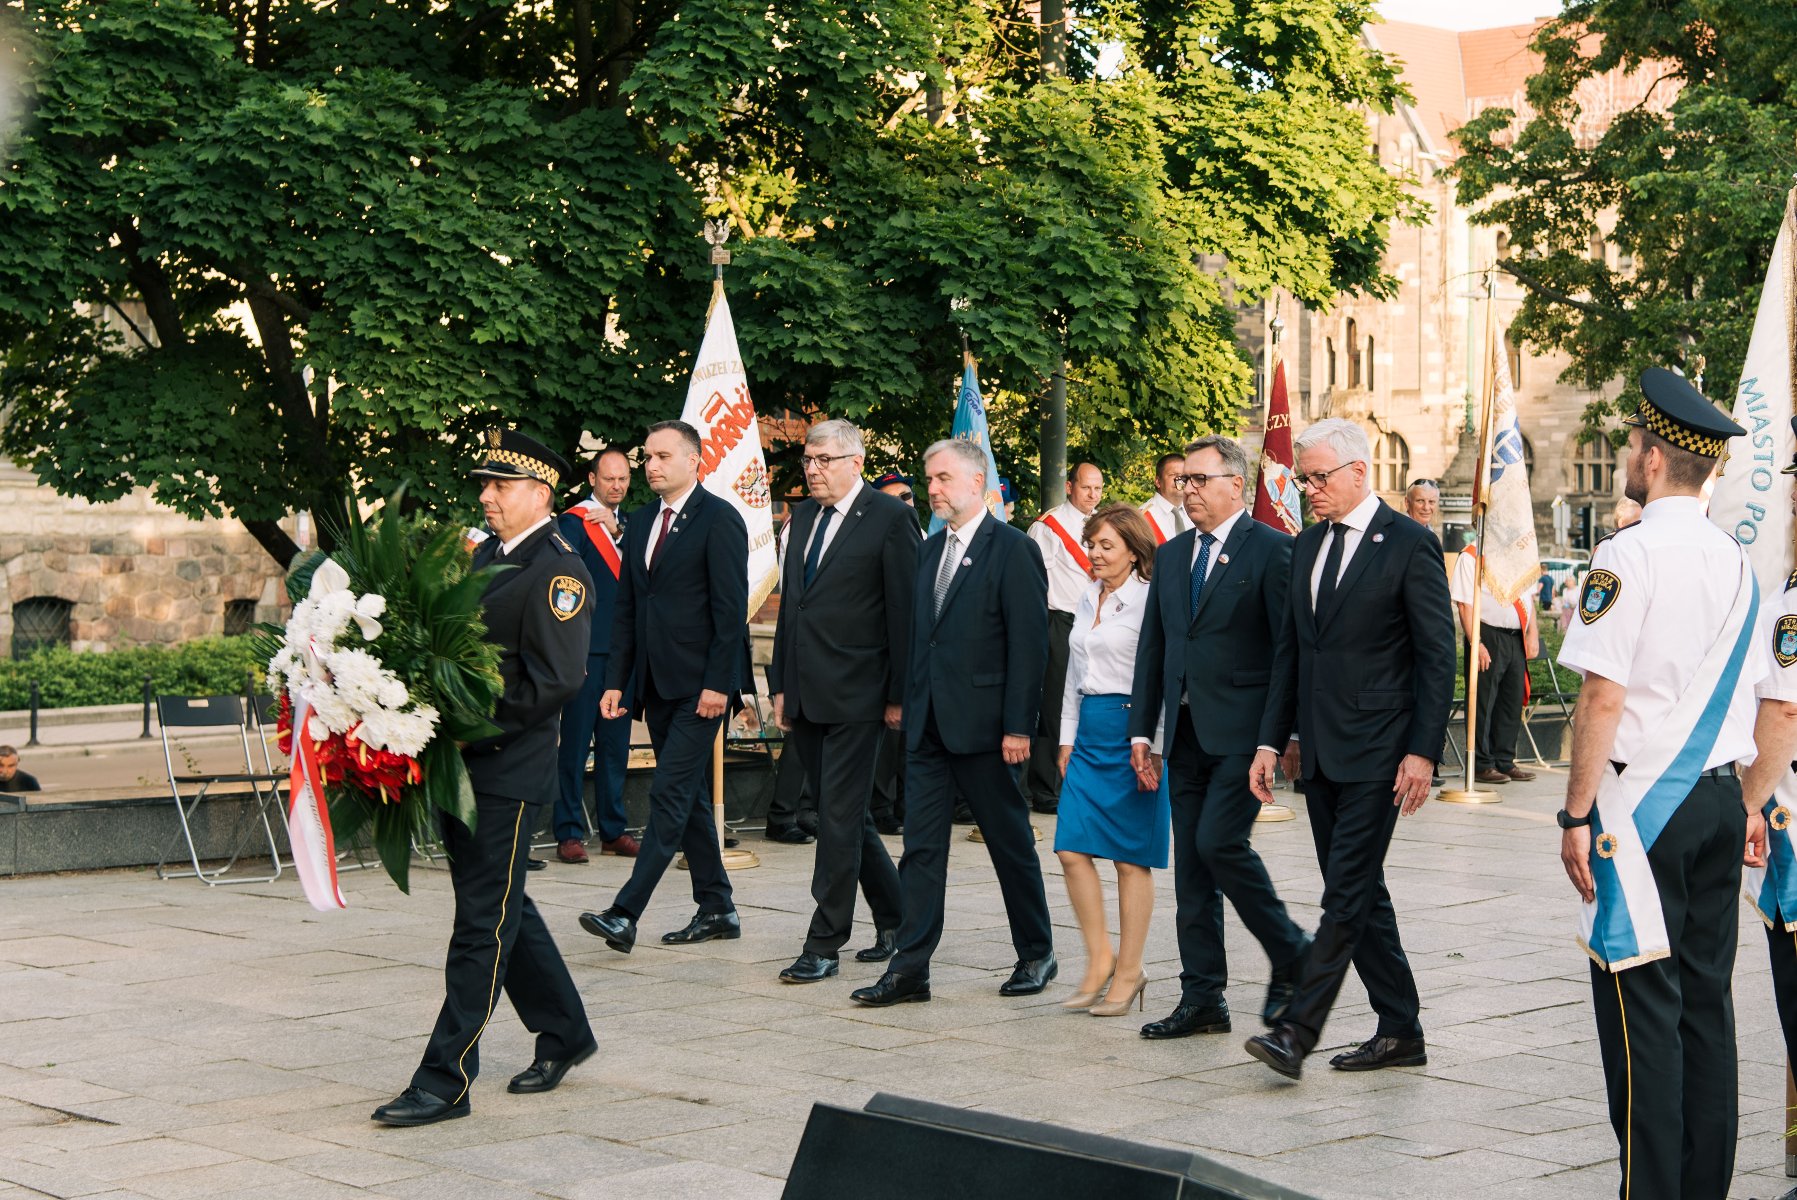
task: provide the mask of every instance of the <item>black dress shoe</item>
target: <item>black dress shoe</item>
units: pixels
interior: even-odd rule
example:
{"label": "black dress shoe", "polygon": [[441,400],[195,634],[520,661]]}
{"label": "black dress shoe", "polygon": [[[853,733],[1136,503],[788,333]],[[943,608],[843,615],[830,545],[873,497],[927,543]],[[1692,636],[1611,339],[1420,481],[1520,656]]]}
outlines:
{"label": "black dress shoe", "polygon": [[788,844],[811,844],[815,839],[796,826],[785,826],[779,827],[769,826],[766,832],[767,840]]}
{"label": "black dress shoe", "polygon": [[885,816],[874,816],[873,822],[877,832],[882,835],[889,836],[903,834],[903,823],[898,819],[890,815]]}
{"label": "black dress shoe", "polygon": [[839,971],[839,959],[806,951],[799,956],[793,964],[780,972],[779,979],[789,983],[807,983],[818,982],[837,975]]}
{"label": "black dress shoe", "polygon": [[466,1095],[458,1102],[453,1103],[416,1087],[409,1087],[397,1097],[373,1111],[372,1120],[394,1126],[419,1126],[467,1116],[472,1111]]}
{"label": "black dress shoe", "polygon": [[556,1088],[569,1070],[590,1058],[596,1051],[596,1044],[589,1044],[583,1049],[563,1059],[537,1059],[524,1071],[512,1078],[507,1087],[508,1092],[518,1094],[547,1092]]}
{"label": "black dress shoe", "polygon": [[955,806],[951,822],[956,825],[969,825],[976,824],[976,819],[969,805],[962,803]]}
{"label": "black dress shoe", "polygon": [[1313,940],[1306,934],[1296,955],[1289,962],[1272,970],[1261,1016],[1264,1025],[1271,1027],[1284,1016],[1294,998],[1301,973]]}
{"label": "black dress shoe", "polygon": [[526,865],[527,871],[540,871],[546,869],[547,861],[545,860],[527,856]]}
{"label": "black dress shoe", "polygon": [[627,914],[614,908],[610,908],[600,913],[583,913],[579,918],[579,923],[583,930],[604,940],[609,948],[628,955],[633,949],[637,934],[636,921]]}
{"label": "black dress shoe", "polygon": [[1426,1066],[1427,1060],[1425,1043],[1423,1037],[1403,1038],[1378,1035],[1353,1050],[1336,1055],[1331,1060],[1331,1066],[1342,1071],[1366,1071],[1394,1067]]}
{"label": "black dress shoe", "polygon": [[664,934],[660,940],[665,944],[691,944],[714,940],[734,940],[740,937],[740,923],[737,913],[733,910],[725,913],[697,913],[690,923],[680,930]]}
{"label": "black dress shoe", "polygon": [[1222,1033],[1231,1031],[1230,1013],[1226,1002],[1219,1000],[1210,1005],[1179,1004],[1168,1017],[1141,1026],[1141,1037],[1152,1040],[1176,1039],[1202,1033]]}
{"label": "black dress shoe", "polygon": [[888,960],[896,953],[897,929],[876,929],[875,945],[855,952],[855,960],[862,962],[879,962]]}
{"label": "black dress shoe", "polygon": [[1046,957],[1033,960],[1021,960],[1017,963],[1011,976],[1000,988],[1000,995],[1009,997],[1032,995],[1042,992],[1049,981],[1053,980],[1058,973],[1058,962],[1051,951]]}
{"label": "black dress shoe", "polygon": [[1287,1078],[1298,1079],[1301,1075],[1303,1060],[1307,1053],[1302,1047],[1292,1026],[1283,1023],[1275,1026],[1269,1033],[1252,1037],[1245,1042],[1245,1049],[1255,1058]]}
{"label": "black dress shoe", "polygon": [[1058,797],[1041,800],[1031,801],[1031,807],[1034,812],[1041,815],[1058,815]]}
{"label": "black dress shoe", "polygon": [[873,985],[856,990],[851,993],[851,1000],[862,1005],[872,1007],[884,1007],[906,1002],[926,1002],[931,1000],[929,980],[915,978],[888,971]]}

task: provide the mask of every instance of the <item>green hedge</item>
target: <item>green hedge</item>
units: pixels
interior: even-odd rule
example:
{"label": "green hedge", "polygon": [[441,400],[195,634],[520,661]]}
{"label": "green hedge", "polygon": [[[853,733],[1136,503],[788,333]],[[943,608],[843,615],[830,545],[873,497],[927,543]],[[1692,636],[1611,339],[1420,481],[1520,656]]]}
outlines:
{"label": "green hedge", "polygon": [[265,669],[255,654],[250,636],[201,639],[170,647],[139,646],[100,652],[74,652],[62,647],[39,650],[23,660],[0,660],[0,711],[28,708],[30,683],[36,679],[41,689],[40,702],[44,709],[141,702],[145,675],[151,676],[154,693],[199,695],[243,693],[252,674],[261,688]]}

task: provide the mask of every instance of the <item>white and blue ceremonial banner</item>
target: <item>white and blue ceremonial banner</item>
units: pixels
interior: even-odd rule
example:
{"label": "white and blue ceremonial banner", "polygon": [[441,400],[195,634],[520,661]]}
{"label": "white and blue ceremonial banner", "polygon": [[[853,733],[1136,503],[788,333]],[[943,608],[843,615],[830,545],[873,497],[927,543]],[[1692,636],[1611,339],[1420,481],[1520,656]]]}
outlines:
{"label": "white and blue ceremonial banner", "polygon": [[1508,368],[1508,357],[1495,336],[1490,338],[1491,417],[1489,450],[1482,460],[1485,473],[1474,501],[1475,510],[1482,509],[1485,517],[1479,559],[1486,588],[1502,603],[1509,604],[1536,591],[1542,572],[1522,435],[1518,423],[1514,391]]}
{"label": "white and blue ceremonial banner", "polygon": [[1732,412],[1733,418],[1747,433],[1730,440],[1710,494],[1710,518],[1748,548],[1763,596],[1779,596],[1791,568],[1794,531],[1788,484],[1779,471],[1792,460],[1793,348],[1797,343],[1797,237],[1797,191],[1787,197],[1786,210],[1769,263]]}
{"label": "white and blue ceremonial banner", "polygon": [[1759,592],[1749,557],[1742,553],[1734,600],[1727,618],[1680,699],[1644,752],[1619,772],[1601,772],[1592,827],[1591,867],[1596,899],[1581,905],[1579,943],[1602,968],[1614,972],[1670,956],[1670,940],[1647,852],[1702,774],[1736,691],[1743,666],[1759,632]]}
{"label": "white and blue ceremonial banner", "polygon": [[[964,355],[964,370],[950,432],[951,437],[971,441],[981,448],[985,457],[985,500],[987,511],[1002,521],[1007,520],[1000,480],[991,445],[987,418],[979,387],[975,364],[971,355]],[[943,528],[946,523],[942,518],[933,515],[929,527],[932,534]]]}

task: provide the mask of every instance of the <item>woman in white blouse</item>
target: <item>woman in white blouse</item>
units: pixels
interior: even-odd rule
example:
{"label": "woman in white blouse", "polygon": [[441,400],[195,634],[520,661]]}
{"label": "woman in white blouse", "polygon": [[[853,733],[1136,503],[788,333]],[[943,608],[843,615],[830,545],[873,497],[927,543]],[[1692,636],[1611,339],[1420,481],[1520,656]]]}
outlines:
{"label": "woman in white blouse", "polygon": [[[1170,838],[1170,806],[1164,778],[1154,791],[1142,791],[1130,762],[1128,719],[1137,644],[1144,615],[1156,545],[1145,520],[1135,508],[1118,502],[1100,508],[1087,520],[1083,535],[1094,575],[1074,618],[1058,755],[1064,780],[1054,845],[1087,952],[1087,966],[1077,994],[1062,1003],[1068,1009],[1086,1009],[1094,1016],[1118,1016],[1141,1004],[1146,983],[1142,955],[1153,905],[1152,868],[1167,866]],[[1119,940],[1114,950],[1110,942],[1101,886],[1094,858],[1115,862],[1119,900]]]}

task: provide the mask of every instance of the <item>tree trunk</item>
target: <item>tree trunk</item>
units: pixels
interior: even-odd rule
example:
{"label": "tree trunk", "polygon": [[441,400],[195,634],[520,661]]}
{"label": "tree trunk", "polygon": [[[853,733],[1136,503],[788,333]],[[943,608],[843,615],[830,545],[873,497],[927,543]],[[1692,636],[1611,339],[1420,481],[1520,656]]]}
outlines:
{"label": "tree trunk", "polygon": [[264,549],[284,570],[290,567],[294,559],[300,552],[300,548],[277,522],[270,520],[244,520],[242,524]]}

